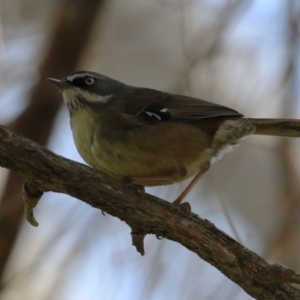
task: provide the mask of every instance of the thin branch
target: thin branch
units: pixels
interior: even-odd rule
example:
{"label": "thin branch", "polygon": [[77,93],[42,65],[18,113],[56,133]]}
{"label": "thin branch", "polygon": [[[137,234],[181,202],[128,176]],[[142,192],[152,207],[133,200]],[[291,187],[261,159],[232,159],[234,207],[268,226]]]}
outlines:
{"label": "thin branch", "polygon": [[131,227],[133,235],[133,241],[138,250],[143,253],[143,237],[147,234],[153,234],[179,243],[220,270],[224,274],[239,285],[249,294],[258,299],[284,299],[289,300],[300,299],[300,291],[288,283],[300,283],[299,276],[294,271],[284,267],[272,266],[256,254],[245,248],[230,237],[218,229],[210,221],[201,219],[193,213],[188,214],[179,207],[156,197],[147,194],[141,193],[139,188],[116,180],[107,176],[88,166],[71,161],[55,154],[32,141],[5,128],[0,125],[0,166],[7,168],[22,175],[40,190],[64,193],[79,199],[92,206],[102,210],[124,221]]}

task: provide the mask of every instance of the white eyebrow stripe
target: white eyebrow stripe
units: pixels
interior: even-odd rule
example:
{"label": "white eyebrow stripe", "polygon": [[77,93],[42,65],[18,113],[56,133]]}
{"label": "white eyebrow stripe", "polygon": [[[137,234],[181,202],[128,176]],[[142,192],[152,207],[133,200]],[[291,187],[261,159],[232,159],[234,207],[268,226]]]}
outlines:
{"label": "white eyebrow stripe", "polygon": [[80,78],[89,77],[91,76],[87,73],[78,73],[80,74],[75,74],[71,75],[66,78],[67,80],[68,81],[73,82],[75,79]]}

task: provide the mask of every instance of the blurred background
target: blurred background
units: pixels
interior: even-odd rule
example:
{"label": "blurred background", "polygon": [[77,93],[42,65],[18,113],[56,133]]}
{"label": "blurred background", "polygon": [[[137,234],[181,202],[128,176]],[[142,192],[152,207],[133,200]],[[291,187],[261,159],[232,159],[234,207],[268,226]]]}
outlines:
{"label": "blurred background", "polygon": [[[299,91],[299,42],[300,2],[296,0],[126,0],[52,0],[0,0],[0,123],[48,147],[60,155],[82,162],[75,148],[70,131],[68,112],[55,88],[45,81],[47,77],[60,78],[76,70],[90,70],[104,74],[129,84],[189,95],[231,107],[250,117],[300,118]],[[146,255],[142,258],[131,244],[130,230],[126,224],[66,195],[50,193],[45,194],[34,213],[40,224],[36,229],[24,221],[21,188],[24,178],[0,168],[0,299],[62,300],[101,299],[117,300],[162,299],[247,300],[252,298],[217,270],[177,243],[147,235],[145,242]],[[300,272],[300,149],[300,139],[252,136],[237,149],[216,162],[188,198],[194,212],[205,218],[271,263],[278,262]],[[147,189],[147,191],[172,202],[188,182],[176,185]]]}

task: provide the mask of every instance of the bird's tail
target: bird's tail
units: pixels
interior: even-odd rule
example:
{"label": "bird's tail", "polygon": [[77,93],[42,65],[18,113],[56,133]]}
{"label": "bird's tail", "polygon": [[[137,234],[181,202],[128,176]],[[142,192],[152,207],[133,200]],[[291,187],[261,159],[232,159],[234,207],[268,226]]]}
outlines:
{"label": "bird's tail", "polygon": [[248,119],[251,121],[256,125],[256,129],[254,133],[252,134],[265,135],[275,136],[292,137],[300,137],[300,120],[294,119]]}

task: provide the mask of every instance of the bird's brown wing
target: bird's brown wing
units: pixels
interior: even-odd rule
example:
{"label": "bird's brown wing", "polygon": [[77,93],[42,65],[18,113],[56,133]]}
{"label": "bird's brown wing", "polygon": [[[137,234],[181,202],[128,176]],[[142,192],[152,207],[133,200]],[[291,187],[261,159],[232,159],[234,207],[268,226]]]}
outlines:
{"label": "bird's brown wing", "polygon": [[220,105],[199,99],[181,95],[177,95],[144,88],[142,89],[134,89],[134,91],[126,96],[124,100],[126,113],[151,122],[164,121],[194,121],[217,117],[243,117],[243,115],[233,109]]}

